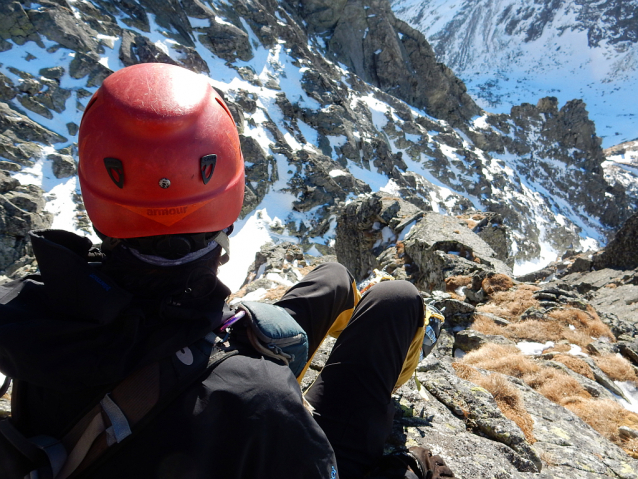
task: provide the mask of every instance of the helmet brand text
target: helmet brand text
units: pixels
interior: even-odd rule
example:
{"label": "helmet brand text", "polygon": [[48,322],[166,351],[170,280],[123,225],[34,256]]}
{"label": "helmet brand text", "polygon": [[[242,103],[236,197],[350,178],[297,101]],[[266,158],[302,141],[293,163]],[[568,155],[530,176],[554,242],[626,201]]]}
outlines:
{"label": "helmet brand text", "polygon": [[182,207],[168,208],[148,208],[145,213],[149,216],[154,216],[177,215],[182,215],[187,212],[188,206],[180,206]]}

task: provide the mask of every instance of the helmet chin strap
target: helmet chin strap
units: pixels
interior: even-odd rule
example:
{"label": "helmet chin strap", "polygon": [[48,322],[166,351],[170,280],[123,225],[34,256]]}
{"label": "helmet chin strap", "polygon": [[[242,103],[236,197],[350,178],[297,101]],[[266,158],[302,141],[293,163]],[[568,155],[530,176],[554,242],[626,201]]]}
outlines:
{"label": "helmet chin strap", "polygon": [[[220,265],[226,264],[229,260],[230,254],[229,234],[233,231],[233,224],[223,230],[213,234],[175,235],[170,235],[154,237],[123,239],[111,238],[95,230],[103,241],[102,247],[103,251],[112,250],[119,245],[127,249],[136,257],[144,262],[158,266],[175,266],[185,264],[200,258],[220,245],[225,253],[219,257]],[[182,249],[183,253],[172,256],[164,253],[175,253]]]}
{"label": "helmet chin strap", "polygon": [[146,263],[163,267],[177,266],[197,260],[220,245],[215,241],[211,241],[207,247],[195,251],[176,259],[169,259],[165,257],[142,253],[133,247],[125,244],[123,246],[129,250],[135,257]]}

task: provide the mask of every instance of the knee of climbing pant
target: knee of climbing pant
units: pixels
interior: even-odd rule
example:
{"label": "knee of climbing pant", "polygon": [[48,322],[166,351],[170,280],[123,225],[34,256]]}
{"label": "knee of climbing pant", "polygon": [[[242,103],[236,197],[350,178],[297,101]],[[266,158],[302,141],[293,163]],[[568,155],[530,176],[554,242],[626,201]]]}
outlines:
{"label": "knee of climbing pant", "polygon": [[395,281],[385,281],[378,284],[369,289],[363,297],[361,301],[361,307],[367,302],[382,311],[393,317],[399,314],[414,321],[414,325],[416,329],[418,321],[423,319],[423,301],[417,289],[412,283],[402,280]]}
{"label": "knee of climbing pant", "polygon": [[318,266],[310,273],[320,275],[321,278],[325,278],[325,281],[330,283],[335,288],[343,288],[348,292],[352,286],[354,279],[346,267],[339,263],[333,262],[325,263]]}

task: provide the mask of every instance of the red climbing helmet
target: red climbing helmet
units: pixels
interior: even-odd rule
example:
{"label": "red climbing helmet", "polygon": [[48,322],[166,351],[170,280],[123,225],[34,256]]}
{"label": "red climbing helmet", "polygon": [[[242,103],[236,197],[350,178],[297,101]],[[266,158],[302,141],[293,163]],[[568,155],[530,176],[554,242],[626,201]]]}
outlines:
{"label": "red climbing helmet", "polygon": [[79,177],[86,211],[98,231],[113,238],[124,238],[219,231],[231,225],[238,217],[242,206],[244,190],[244,166],[237,129],[227,106],[204,77],[183,68],[166,64],[148,63],[127,67],[109,76],[92,97],[84,113],[79,132]]}

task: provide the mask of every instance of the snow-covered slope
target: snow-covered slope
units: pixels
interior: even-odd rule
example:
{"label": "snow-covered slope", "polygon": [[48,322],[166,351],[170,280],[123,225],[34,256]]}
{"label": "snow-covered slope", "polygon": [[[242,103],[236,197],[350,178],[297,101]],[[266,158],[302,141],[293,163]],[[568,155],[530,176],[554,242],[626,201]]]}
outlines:
{"label": "snow-covered slope", "polygon": [[638,138],[638,101],[635,96],[638,84],[638,0],[554,0],[542,2],[535,0],[391,0],[396,15],[424,33],[434,48],[438,59],[448,65],[464,82],[481,107],[493,112],[509,112],[511,106],[525,102],[534,103],[543,96],[556,96],[561,103],[576,98],[583,99],[605,147]]}
{"label": "snow-covered slope", "polygon": [[[241,284],[258,248],[268,240],[293,240],[314,254],[332,252],[336,222],[345,205],[359,195],[378,190],[404,198],[420,208],[453,215],[483,210],[499,214],[510,229],[510,259],[519,274],[549,262],[568,247],[583,248],[605,243],[606,235],[627,217],[626,185],[613,190],[599,168],[604,158],[582,104],[547,101],[517,109],[512,115],[485,115],[466,122],[459,113],[449,122],[432,114],[432,104],[444,113],[450,105],[466,103],[459,111],[472,112],[471,101],[463,97],[463,86],[447,69],[435,64],[430,48],[419,33],[390,17],[388,2],[376,0],[367,5],[352,3],[353,12],[373,65],[375,75],[398,78],[416,65],[424,72],[439,72],[416,90],[425,109],[414,107],[397,98],[386,82],[367,83],[336,60],[328,46],[336,44],[334,30],[314,35],[296,9],[287,4],[249,0],[198,2],[115,2],[80,0],[42,1],[38,3],[1,5],[8,22],[17,25],[0,44],[0,107],[10,114],[0,120],[0,162],[23,184],[34,184],[45,190],[46,210],[54,215],[52,226],[92,234],[82,203],[76,176],[55,174],[56,153],[77,160],[75,142],[83,109],[101,81],[113,71],[138,62],[157,61],[179,64],[208,76],[212,85],[224,94],[240,130],[246,165],[246,201],[234,234],[232,262],[224,267],[223,276],[233,290]],[[32,120],[56,133],[33,138],[30,129],[18,130]],[[347,11],[331,20],[343,34],[351,20]],[[5,201],[17,201],[29,192],[17,192]],[[397,57],[408,50],[412,55],[409,62]],[[434,88],[447,81],[447,88]]]}

